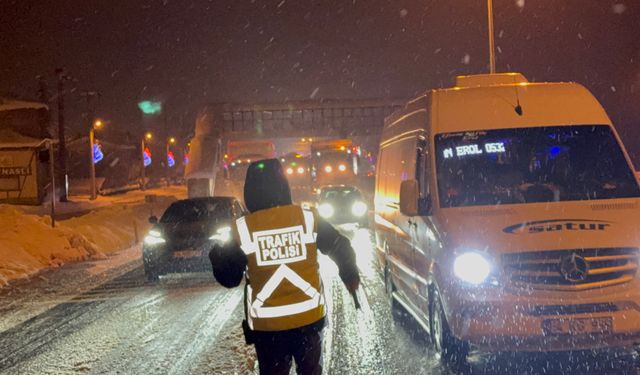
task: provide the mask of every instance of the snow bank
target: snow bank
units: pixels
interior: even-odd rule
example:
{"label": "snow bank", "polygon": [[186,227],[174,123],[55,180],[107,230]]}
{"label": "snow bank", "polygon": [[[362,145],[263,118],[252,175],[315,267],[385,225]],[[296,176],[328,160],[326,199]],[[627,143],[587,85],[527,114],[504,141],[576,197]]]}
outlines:
{"label": "snow bank", "polygon": [[[0,205],[0,286],[6,285],[9,281],[30,276],[45,268],[58,267],[64,263],[95,258],[104,258],[107,254],[130,247],[141,239],[150,226],[147,221],[152,209],[151,205],[142,202],[116,204],[98,208],[85,215],[58,222],[55,228],[51,228],[49,217],[26,214],[22,209],[12,206]],[[153,211],[157,214],[161,213],[168,204],[177,198],[167,196],[158,196]]]}
{"label": "snow bank", "polygon": [[0,111],[6,111],[24,109],[48,109],[48,106],[42,103],[38,102],[30,102],[26,101],[14,100],[4,98],[0,98]]}

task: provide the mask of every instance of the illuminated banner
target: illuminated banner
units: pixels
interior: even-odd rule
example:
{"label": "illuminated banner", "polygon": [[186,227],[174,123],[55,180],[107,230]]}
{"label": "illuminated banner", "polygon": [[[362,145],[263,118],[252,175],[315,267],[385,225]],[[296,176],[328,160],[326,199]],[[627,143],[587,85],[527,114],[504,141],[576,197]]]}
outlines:
{"label": "illuminated banner", "polygon": [[453,157],[455,151],[455,156],[460,157],[472,155],[480,155],[484,153],[490,154],[497,153],[502,153],[506,152],[505,146],[503,142],[495,142],[491,143],[487,143],[482,146],[477,144],[473,144],[458,146],[454,148],[447,148],[443,150],[443,155],[445,159]]}
{"label": "illuminated banner", "polygon": [[145,167],[147,167],[152,164],[151,152],[149,148],[145,148],[143,154],[143,163]]}
{"label": "illuminated banner", "polygon": [[102,153],[101,146],[97,143],[96,142],[93,146],[93,158],[94,164],[96,164],[102,160],[103,160],[104,156],[103,151]]}
{"label": "illuminated banner", "polygon": [[175,166],[175,159],[174,155],[172,151],[168,151],[167,155],[167,159],[168,165],[170,168]]}

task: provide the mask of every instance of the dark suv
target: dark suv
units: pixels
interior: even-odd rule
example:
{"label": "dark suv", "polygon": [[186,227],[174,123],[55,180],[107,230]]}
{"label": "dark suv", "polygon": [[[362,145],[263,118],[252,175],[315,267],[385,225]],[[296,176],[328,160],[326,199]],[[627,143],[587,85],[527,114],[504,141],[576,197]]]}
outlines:
{"label": "dark suv", "polygon": [[182,200],[175,202],[169,206],[159,220],[153,215],[149,220],[154,225],[145,238],[143,248],[143,260],[146,278],[150,281],[157,281],[161,275],[171,272],[190,272],[211,270],[211,266],[208,259],[208,253],[214,240],[224,242],[229,241],[231,234],[230,224],[236,219],[244,215],[246,211],[242,204],[234,197],[209,197]]}

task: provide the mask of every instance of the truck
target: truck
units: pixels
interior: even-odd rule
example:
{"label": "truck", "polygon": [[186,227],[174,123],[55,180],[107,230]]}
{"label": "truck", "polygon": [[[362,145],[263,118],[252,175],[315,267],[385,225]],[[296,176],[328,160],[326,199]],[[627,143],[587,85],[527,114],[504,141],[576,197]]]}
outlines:
{"label": "truck", "polygon": [[343,184],[356,185],[359,168],[359,160],[360,148],[356,146],[352,140],[348,139],[332,139],[313,142],[310,148],[311,172],[312,179],[315,186]]}
{"label": "truck", "polygon": [[275,144],[270,140],[229,140],[227,143],[226,152],[224,155],[224,163],[225,177],[229,180],[239,183],[243,183],[245,178],[246,172],[248,167],[251,162],[262,159],[273,158],[276,156]]}

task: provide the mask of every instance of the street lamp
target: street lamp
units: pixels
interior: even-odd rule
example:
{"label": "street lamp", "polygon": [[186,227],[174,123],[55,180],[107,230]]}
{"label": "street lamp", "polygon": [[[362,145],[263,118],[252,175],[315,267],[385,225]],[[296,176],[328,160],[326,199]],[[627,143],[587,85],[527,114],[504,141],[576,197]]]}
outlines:
{"label": "street lamp", "polygon": [[141,141],[141,189],[143,192],[146,188],[146,184],[145,157],[146,142],[150,142],[153,138],[153,136],[151,132],[146,132],[143,137]]}
{"label": "street lamp", "polygon": [[496,72],[495,52],[494,29],[493,5],[493,0],[487,0],[488,29],[489,41],[489,57],[490,73],[493,74]]}
{"label": "street lamp", "polygon": [[99,130],[104,126],[104,122],[100,119],[96,119],[92,121],[90,128],[89,137],[90,150],[89,148],[90,174],[90,184],[91,186],[90,199],[94,201],[97,197],[96,178],[95,170],[94,151],[94,147],[95,130]]}
{"label": "street lamp", "polygon": [[166,165],[166,174],[167,186],[170,186],[170,168],[169,162],[170,150],[170,146],[175,144],[177,142],[176,141],[175,137],[170,137],[167,139],[166,148],[166,160],[165,158]]}

